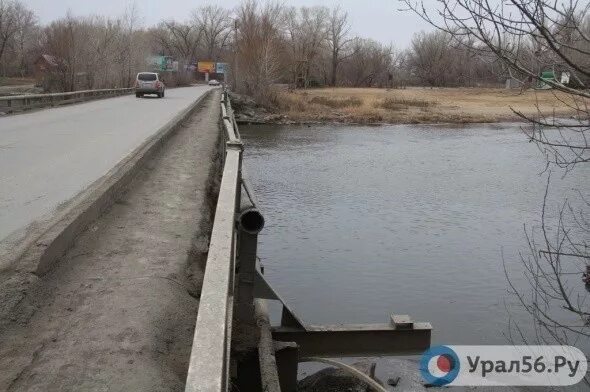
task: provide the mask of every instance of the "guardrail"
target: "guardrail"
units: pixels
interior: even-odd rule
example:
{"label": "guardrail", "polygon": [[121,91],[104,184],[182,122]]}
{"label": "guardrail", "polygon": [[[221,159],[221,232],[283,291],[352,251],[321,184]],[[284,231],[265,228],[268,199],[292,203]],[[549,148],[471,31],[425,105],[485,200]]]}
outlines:
{"label": "guardrail", "polygon": [[[224,151],[225,161],[210,241],[186,383],[185,392],[225,392],[230,390],[230,373],[237,390],[275,392],[296,390],[298,362],[330,357],[411,354],[421,353],[429,347],[432,327],[429,323],[414,322],[408,315],[391,315],[388,323],[353,325],[342,324],[314,326],[304,324],[264,278],[264,270],[257,258],[258,234],[264,225],[264,219],[257,207],[255,198],[242,168],[243,145],[235,121],[228,94],[224,90],[221,101],[221,113],[225,138]],[[280,326],[271,326],[265,304],[266,300],[278,301],[283,305]]]}
{"label": "guardrail", "polygon": [[[224,132],[224,165],[204,276],[185,390],[187,392],[224,392],[229,390],[232,341],[239,334],[234,331],[234,318],[240,326],[249,325],[246,335],[258,335],[259,323],[267,317],[266,312],[258,309],[261,305],[255,306],[255,284],[257,273],[257,248],[258,234],[264,226],[264,218],[256,206],[256,200],[243,173],[242,162],[243,145],[234,118],[228,94],[224,90],[221,101],[221,114]],[[261,358],[266,364],[268,378],[274,375],[274,381],[278,380],[274,354],[270,354],[272,347],[272,339],[269,326],[265,330],[267,339],[261,339],[265,354]],[[257,336],[247,349],[255,349],[259,345]],[[272,392],[280,390],[272,387]]]}
{"label": "guardrail", "polygon": [[16,111],[20,111],[43,107],[55,106],[108,97],[128,94],[134,91],[134,88],[119,88],[115,89],[107,89],[85,90],[70,92],[43,94],[17,95],[13,96],[0,96],[0,111],[11,113]]}
{"label": "guardrail", "polygon": [[186,385],[185,392],[208,391],[220,392],[228,390],[229,378],[230,345],[232,324],[235,257],[235,221],[236,211],[240,203],[242,144],[228,115],[226,106],[227,96],[224,92],[221,107],[226,140],[225,147],[225,160],[215,215],[201,295]]}

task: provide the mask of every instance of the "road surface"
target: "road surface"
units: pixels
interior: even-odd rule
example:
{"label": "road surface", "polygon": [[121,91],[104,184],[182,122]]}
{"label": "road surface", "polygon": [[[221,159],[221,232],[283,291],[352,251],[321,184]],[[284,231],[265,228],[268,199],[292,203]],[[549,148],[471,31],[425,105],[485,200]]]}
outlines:
{"label": "road surface", "polygon": [[70,199],[106,173],[177,114],[211,88],[205,86],[169,89],[164,99],[149,98],[137,99],[133,95],[100,100],[69,106],[44,110],[0,118],[0,241],[12,233],[23,229],[31,223],[49,214],[60,204]]}

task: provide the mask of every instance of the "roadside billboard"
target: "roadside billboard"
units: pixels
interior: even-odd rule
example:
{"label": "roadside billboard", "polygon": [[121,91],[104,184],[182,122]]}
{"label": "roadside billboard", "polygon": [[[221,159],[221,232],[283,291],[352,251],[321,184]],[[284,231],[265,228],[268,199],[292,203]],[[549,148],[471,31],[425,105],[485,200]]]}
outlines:
{"label": "roadside billboard", "polygon": [[178,61],[174,61],[171,56],[152,56],[147,59],[148,65],[152,71],[178,71]]}
{"label": "roadside billboard", "polygon": [[199,61],[197,65],[198,72],[203,73],[215,73],[216,69],[216,64],[215,62],[205,61]]}

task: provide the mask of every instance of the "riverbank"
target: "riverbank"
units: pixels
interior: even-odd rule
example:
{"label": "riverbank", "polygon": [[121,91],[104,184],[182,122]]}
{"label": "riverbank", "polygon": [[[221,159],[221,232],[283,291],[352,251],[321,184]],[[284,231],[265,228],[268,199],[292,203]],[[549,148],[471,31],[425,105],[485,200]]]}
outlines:
{"label": "riverbank", "polygon": [[509,90],[498,88],[420,88],[394,89],[352,88],[327,88],[289,91],[285,90],[277,92],[276,107],[264,107],[247,97],[234,97],[233,100],[237,114],[237,122],[245,124],[307,124],[330,123],[361,124],[409,124],[432,123],[488,123],[519,120],[513,109],[532,116],[540,112],[566,116],[572,114],[567,95],[556,91],[546,90]]}

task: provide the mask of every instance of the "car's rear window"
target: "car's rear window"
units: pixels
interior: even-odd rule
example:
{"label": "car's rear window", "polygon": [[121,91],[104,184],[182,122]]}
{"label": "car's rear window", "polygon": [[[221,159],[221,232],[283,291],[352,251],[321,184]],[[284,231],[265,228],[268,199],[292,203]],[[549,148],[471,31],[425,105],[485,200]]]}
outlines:
{"label": "car's rear window", "polygon": [[150,73],[141,73],[136,77],[141,81],[154,81],[157,79],[156,74]]}

